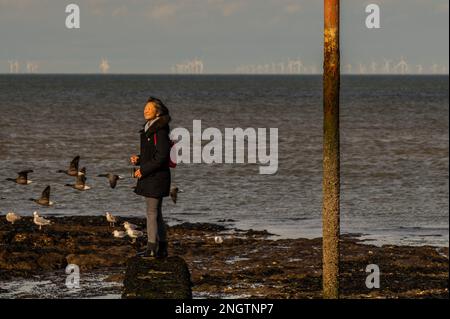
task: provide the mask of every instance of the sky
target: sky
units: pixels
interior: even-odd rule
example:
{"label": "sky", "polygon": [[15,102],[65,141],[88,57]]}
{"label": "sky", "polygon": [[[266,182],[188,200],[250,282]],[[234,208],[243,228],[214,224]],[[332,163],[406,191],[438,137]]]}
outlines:
{"label": "sky", "polygon": [[[8,61],[17,60],[20,64],[20,72],[25,72],[27,61],[33,63],[38,73],[100,73],[99,67],[102,57],[108,60],[110,73],[170,73],[174,65],[197,59],[203,62],[205,73],[234,73],[239,66],[260,65],[284,62],[290,59],[301,59],[304,65],[320,71],[322,62],[323,22],[323,0],[154,0],[0,0],[0,73],[8,73],[10,69]],[[374,61],[379,69],[385,59],[397,63],[402,57],[414,70],[420,63],[427,72],[433,64],[448,72],[449,50],[449,0],[341,0],[341,57],[343,66],[351,64],[355,71],[361,63],[369,68]],[[372,2],[380,7],[381,29],[367,29],[365,23],[367,15],[364,8]],[[80,29],[68,29],[65,25],[67,14],[64,9],[72,2],[80,7]]]}

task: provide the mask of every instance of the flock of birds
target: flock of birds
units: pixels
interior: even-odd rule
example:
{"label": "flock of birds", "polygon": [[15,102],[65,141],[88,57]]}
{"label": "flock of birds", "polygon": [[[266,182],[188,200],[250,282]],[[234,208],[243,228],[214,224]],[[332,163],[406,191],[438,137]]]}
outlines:
{"label": "flock of birds", "polygon": [[[85,191],[92,188],[86,185],[86,168],[79,169],[80,156],[76,156],[71,162],[67,170],[58,170],[57,173],[63,173],[69,176],[76,178],[74,184],[65,184],[65,186],[73,188],[78,191]],[[143,236],[143,232],[139,230],[137,226],[128,222],[123,223],[124,231],[116,230],[113,231],[113,236],[117,238],[123,238],[128,235],[128,236],[133,239],[133,244],[136,239]],[[31,198],[29,199],[41,206],[52,206],[55,204],[50,199],[51,186],[46,186],[40,197],[35,199]],[[33,182],[28,178],[28,174],[33,173],[33,170],[25,170],[20,172],[16,178],[7,178],[6,180],[22,185],[28,185]],[[51,225],[51,221],[39,215],[39,214],[36,210],[33,214],[33,221],[39,228],[40,231],[43,226]],[[107,177],[110,186],[113,190],[116,186],[118,181],[124,178],[122,176],[110,173],[100,174],[97,177]],[[6,219],[9,223],[13,224],[23,218],[18,214],[11,211],[6,214]],[[172,187],[170,191],[170,197],[176,205],[178,194],[184,192],[177,187]],[[106,221],[113,227],[118,221],[117,217],[108,212],[106,212]]]}
{"label": "flock of birds", "polygon": [[[123,238],[127,236],[128,235],[131,239],[132,237],[132,243],[135,243],[136,239],[143,236],[144,234],[143,232],[139,230],[137,225],[131,223],[126,221],[122,224],[125,230],[124,231],[116,230],[113,231],[113,236],[116,238]],[[117,217],[112,215],[111,213],[107,212],[106,215],[106,219],[110,224],[111,227],[114,227],[117,222]]]}

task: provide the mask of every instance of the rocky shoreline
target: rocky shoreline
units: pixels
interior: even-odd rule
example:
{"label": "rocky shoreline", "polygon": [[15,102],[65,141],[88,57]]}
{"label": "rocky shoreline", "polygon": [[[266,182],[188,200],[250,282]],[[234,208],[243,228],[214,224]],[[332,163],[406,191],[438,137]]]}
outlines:
{"label": "rocky shoreline", "polygon": [[[215,224],[195,223],[184,223],[167,228],[170,240],[169,253],[183,258],[187,263],[191,274],[194,298],[321,298],[321,239],[275,239],[267,231],[239,230]],[[47,296],[34,291],[13,295],[13,282],[39,279],[43,284],[52,286],[57,292],[49,294],[54,297],[62,297],[57,293],[66,290],[64,283],[66,276],[64,270],[68,263],[80,266],[81,288],[74,292],[66,291],[63,297],[97,297],[120,296],[126,263],[128,259],[144,248],[146,239],[142,238],[134,244],[126,237],[121,239],[113,237],[112,231],[121,227],[111,228],[103,216],[81,217],[49,217],[53,224],[39,231],[30,218],[24,218],[12,226],[1,215],[0,220],[0,298],[38,298]],[[343,298],[448,298],[448,249],[427,246],[415,247],[387,245],[378,247],[363,243],[355,236],[343,235],[342,242],[341,289]],[[365,270],[368,264],[377,264],[381,272],[380,289],[369,290],[365,283],[368,274]],[[129,221],[145,229],[145,218],[121,218],[119,222]],[[222,243],[216,243],[215,236],[220,236]],[[90,283],[89,288],[83,285],[83,280]]]}

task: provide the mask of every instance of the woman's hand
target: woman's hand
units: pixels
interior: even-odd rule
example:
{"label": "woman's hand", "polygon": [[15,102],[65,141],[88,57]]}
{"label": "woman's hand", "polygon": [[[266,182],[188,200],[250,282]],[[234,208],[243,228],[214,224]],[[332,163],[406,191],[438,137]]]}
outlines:
{"label": "woman's hand", "polygon": [[134,174],[134,177],[139,179],[140,178],[142,177],[142,174],[140,169],[137,169]]}
{"label": "woman's hand", "polygon": [[135,155],[133,155],[130,157],[130,161],[132,165],[137,165],[139,161],[139,156]]}

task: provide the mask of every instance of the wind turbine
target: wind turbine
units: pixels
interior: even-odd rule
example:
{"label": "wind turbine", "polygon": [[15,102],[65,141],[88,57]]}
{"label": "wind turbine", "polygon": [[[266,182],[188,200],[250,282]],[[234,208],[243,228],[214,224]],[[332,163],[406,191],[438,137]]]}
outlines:
{"label": "wind turbine", "polygon": [[204,64],[202,60],[198,59],[196,60],[197,72],[199,74],[203,74],[204,70]]}
{"label": "wind turbine", "polygon": [[10,60],[12,61],[8,61],[9,65],[10,74],[11,73],[19,73],[20,69],[20,64],[18,60]]}
{"label": "wind turbine", "polygon": [[294,73],[294,61],[293,61],[289,58],[288,57],[287,68],[287,72],[290,74]]}
{"label": "wind turbine", "polygon": [[37,67],[37,66],[34,62],[30,61],[27,61],[26,64],[27,72],[30,73],[34,73],[36,71]]}
{"label": "wind turbine", "polygon": [[195,65],[194,61],[188,61],[187,63],[188,73],[192,74],[195,73],[195,69],[196,65]]}
{"label": "wind turbine", "polygon": [[257,67],[257,72],[258,74],[262,74],[264,71],[264,66],[260,64],[258,64]]}
{"label": "wind turbine", "polygon": [[390,65],[392,61],[387,59],[384,59],[384,64],[382,69],[383,73],[387,74],[391,74],[389,73],[391,72]]}
{"label": "wind turbine", "polygon": [[276,63],[272,62],[271,62],[270,66],[271,64],[271,69],[270,73],[275,74],[276,74]]}
{"label": "wind turbine", "polygon": [[439,68],[438,64],[433,64],[431,68],[433,74],[437,74],[438,72],[438,66]]}
{"label": "wind turbine", "polygon": [[417,64],[419,65],[416,65],[417,70],[417,74],[422,74],[423,72],[423,66],[421,64]]}
{"label": "wind turbine", "polygon": [[301,74],[302,72],[303,63],[302,62],[300,58],[297,58],[297,59],[293,61],[293,72],[296,74]]}
{"label": "wind turbine", "polygon": [[103,59],[102,57],[101,62],[99,66],[101,73],[105,74],[109,72],[110,66],[108,60],[104,58]]}
{"label": "wind turbine", "polygon": [[284,62],[280,62],[279,64],[278,62],[278,65],[280,69],[280,73],[283,74],[285,73],[285,66]]}
{"label": "wind turbine", "polygon": [[9,67],[9,73],[14,73],[14,61],[10,60],[8,61]]}
{"label": "wind turbine", "polygon": [[377,70],[377,64],[374,60],[372,63],[371,61],[371,72],[372,74],[376,74]]}
{"label": "wind turbine", "polygon": [[352,65],[350,64],[346,64],[345,69],[346,67],[346,72],[347,74],[351,74],[352,72]]}
{"label": "wind turbine", "polygon": [[365,65],[361,63],[359,63],[359,73],[362,74],[366,74],[366,72],[367,70]]}
{"label": "wind turbine", "polygon": [[400,62],[395,66],[395,70],[397,73],[399,69],[400,70],[400,74],[404,75],[405,74],[409,71],[409,68],[407,62],[406,62],[404,57],[403,56],[400,58]]}

